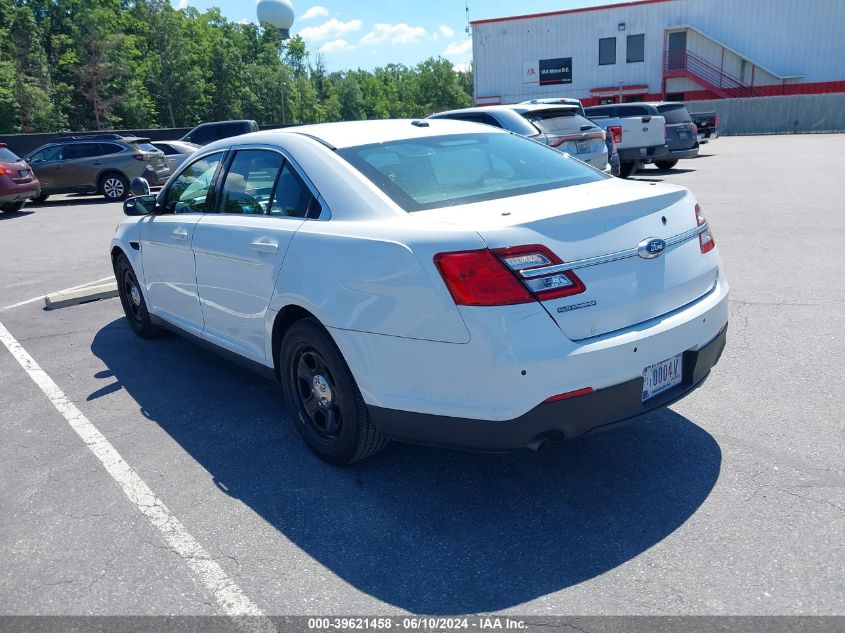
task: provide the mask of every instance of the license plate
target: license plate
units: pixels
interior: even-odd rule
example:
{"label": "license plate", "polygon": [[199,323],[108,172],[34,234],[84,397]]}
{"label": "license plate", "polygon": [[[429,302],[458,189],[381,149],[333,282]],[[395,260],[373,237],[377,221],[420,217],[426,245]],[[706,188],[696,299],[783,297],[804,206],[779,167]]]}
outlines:
{"label": "license plate", "polygon": [[30,170],[20,170],[19,173],[20,178],[26,178],[30,176]]}
{"label": "license plate", "polygon": [[576,147],[577,153],[585,153],[589,152],[590,148],[590,143],[587,141],[580,141],[576,143]]}
{"label": "license plate", "polygon": [[685,132],[680,132],[679,134],[679,138],[683,140],[685,140],[689,139],[689,134]]}
{"label": "license plate", "polygon": [[682,353],[675,356],[645,368],[643,371],[643,383],[642,400],[643,402],[681,383],[682,379]]}

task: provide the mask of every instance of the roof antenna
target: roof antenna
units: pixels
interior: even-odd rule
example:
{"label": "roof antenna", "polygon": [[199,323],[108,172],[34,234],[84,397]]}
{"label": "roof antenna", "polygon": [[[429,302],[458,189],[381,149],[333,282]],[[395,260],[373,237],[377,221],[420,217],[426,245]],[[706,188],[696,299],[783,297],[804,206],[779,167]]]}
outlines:
{"label": "roof antenna", "polygon": [[465,4],[466,21],[466,25],[465,30],[466,34],[469,35],[471,34],[471,30],[469,13],[468,0]]}

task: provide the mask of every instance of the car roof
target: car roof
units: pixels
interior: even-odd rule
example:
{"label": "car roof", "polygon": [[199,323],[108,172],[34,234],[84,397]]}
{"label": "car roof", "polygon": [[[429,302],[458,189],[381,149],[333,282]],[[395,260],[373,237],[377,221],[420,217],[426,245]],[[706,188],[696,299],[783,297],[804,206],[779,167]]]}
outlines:
{"label": "car roof", "polygon": [[[310,137],[334,149],[388,142],[392,141],[452,134],[479,133],[479,124],[445,119],[388,119],[386,120],[352,121],[308,125],[255,132],[217,141],[204,147],[204,149],[246,143],[276,144],[284,136],[293,134]],[[492,133],[508,133],[491,127],[485,132]]]}

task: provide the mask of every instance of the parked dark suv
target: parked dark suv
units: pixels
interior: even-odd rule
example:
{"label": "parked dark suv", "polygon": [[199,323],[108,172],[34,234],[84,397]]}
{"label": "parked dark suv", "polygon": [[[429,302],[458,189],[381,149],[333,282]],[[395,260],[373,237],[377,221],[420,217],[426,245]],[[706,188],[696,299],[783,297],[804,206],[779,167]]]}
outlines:
{"label": "parked dark suv", "polygon": [[0,212],[10,213],[19,212],[27,200],[37,198],[40,194],[40,184],[29,166],[3,143],[0,143]]}
{"label": "parked dark suv", "polygon": [[149,139],[136,137],[124,137],[117,134],[99,134],[97,135],[64,137],[39,148],[27,155],[26,159],[41,183],[41,195],[36,201],[44,201],[49,195],[63,193],[100,193],[109,201],[121,200],[127,196],[131,180],[139,176],[144,177],[152,186],[163,185],[170,176],[170,170],[166,163],[162,152],[149,143]]}
{"label": "parked dark suv", "polygon": [[233,121],[210,122],[199,125],[193,129],[180,140],[200,145],[205,145],[218,140],[248,133],[260,131],[256,122],[251,120],[231,120]]}

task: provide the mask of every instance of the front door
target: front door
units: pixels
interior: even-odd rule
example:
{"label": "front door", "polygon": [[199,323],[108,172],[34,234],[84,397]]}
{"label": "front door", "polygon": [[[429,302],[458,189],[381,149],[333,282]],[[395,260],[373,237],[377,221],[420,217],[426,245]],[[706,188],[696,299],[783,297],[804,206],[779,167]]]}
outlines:
{"label": "front door", "polygon": [[48,194],[52,192],[60,190],[60,181],[63,168],[63,162],[64,146],[59,144],[46,147],[29,156],[27,160],[40,182],[42,191]]}
{"label": "front door", "polygon": [[668,40],[667,70],[682,70],[686,68],[686,49],[687,31],[675,31],[669,33]]}
{"label": "front door", "polygon": [[203,157],[190,163],[160,196],[161,212],[146,218],[141,222],[140,233],[145,289],[150,312],[197,336],[202,335],[203,319],[197,291],[194,257],[192,249],[195,227],[213,199],[213,186],[217,170],[222,163],[224,151]]}
{"label": "front door", "polygon": [[236,152],[224,178],[215,212],[204,215],[196,227],[193,245],[196,261],[196,276],[205,325],[203,336],[209,341],[255,361],[268,364],[265,351],[267,312],[287,249],[295,233],[314,209],[315,202],[311,193],[290,163],[278,152],[261,149],[243,149]]}

